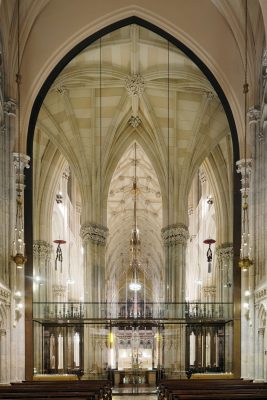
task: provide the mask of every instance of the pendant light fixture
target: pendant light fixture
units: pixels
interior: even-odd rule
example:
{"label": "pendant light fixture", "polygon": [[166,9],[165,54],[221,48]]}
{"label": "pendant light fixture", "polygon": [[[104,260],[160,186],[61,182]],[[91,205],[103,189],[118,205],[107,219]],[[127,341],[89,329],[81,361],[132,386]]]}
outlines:
{"label": "pendant light fixture", "polygon": [[131,261],[130,265],[132,270],[132,279],[129,285],[130,290],[135,292],[140,291],[142,286],[138,278],[139,259],[140,249],[140,244],[141,244],[139,236],[139,231],[137,227],[137,175],[136,171],[137,163],[137,147],[135,142],[134,147],[134,175],[132,192],[134,197],[134,226],[132,230],[130,244],[131,257]]}
{"label": "pendant light fixture", "polygon": [[253,264],[251,259],[250,250],[250,244],[249,221],[249,217],[248,204],[247,200],[248,198],[247,175],[247,98],[249,87],[247,80],[247,73],[248,51],[247,47],[248,37],[248,5],[246,0],[245,5],[245,81],[243,86],[244,100],[244,130],[245,128],[244,137],[244,187],[243,191],[242,218],[242,229],[241,244],[239,265],[242,270],[245,271]]}
{"label": "pendant light fixture", "polygon": [[16,212],[14,234],[14,239],[12,249],[12,256],[11,258],[20,270],[28,259],[25,255],[24,230],[23,211],[23,189],[24,185],[22,179],[21,181],[23,170],[23,161],[21,158],[21,148],[20,115],[20,86],[21,82],[20,67],[20,0],[17,0],[17,72],[16,76],[17,94],[17,120],[18,154],[18,159],[16,167]]}

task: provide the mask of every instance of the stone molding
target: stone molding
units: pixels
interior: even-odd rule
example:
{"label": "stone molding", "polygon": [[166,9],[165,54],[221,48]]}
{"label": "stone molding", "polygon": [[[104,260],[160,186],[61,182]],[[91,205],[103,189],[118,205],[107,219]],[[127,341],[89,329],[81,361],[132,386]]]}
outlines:
{"label": "stone molding", "polygon": [[216,252],[217,256],[220,261],[231,260],[233,260],[233,254],[234,256],[233,247],[232,243],[224,243],[216,248]]}
{"label": "stone molding", "polygon": [[258,302],[262,300],[267,298],[267,287],[264,287],[255,291],[255,301]]}
{"label": "stone molding", "polygon": [[9,290],[6,288],[2,286],[0,286],[0,301],[5,303],[8,304],[10,303],[10,290]]}
{"label": "stone molding", "polygon": [[260,109],[257,107],[252,107],[248,110],[247,114],[249,122],[249,124],[254,123],[256,123],[260,121],[261,113]]}
{"label": "stone molding", "polygon": [[129,120],[128,122],[130,126],[132,126],[135,130],[142,122],[139,116],[134,116],[132,115]]}
{"label": "stone molding", "polygon": [[135,75],[128,76],[125,82],[125,85],[128,93],[132,98],[132,96],[139,97],[142,93],[144,90],[144,81],[143,77],[139,74],[133,74]]}
{"label": "stone molding", "polygon": [[9,116],[16,116],[16,113],[17,105],[15,101],[16,100],[10,99],[6,101],[5,101],[3,105],[3,107],[4,113],[8,115]]}
{"label": "stone molding", "polygon": [[81,228],[80,235],[81,236],[83,241],[85,242],[90,241],[98,245],[106,245],[106,242],[108,234],[108,228],[102,225],[98,224],[90,223],[86,223],[88,224],[83,224]]}
{"label": "stone molding", "polygon": [[50,257],[52,250],[53,246],[49,243],[43,240],[37,240],[33,241],[33,256],[42,259],[50,259]]}
{"label": "stone molding", "polygon": [[164,245],[169,246],[174,246],[178,244],[182,244],[184,245],[186,244],[188,239],[189,239],[189,234],[187,226],[182,223],[180,223],[176,224],[170,225],[164,228],[162,228],[161,232],[163,243]]}
{"label": "stone molding", "polygon": [[[243,193],[246,185],[246,189],[249,190],[250,186],[250,179],[252,168],[252,159],[247,159],[245,164],[245,159],[242,159],[236,162],[237,169],[237,173],[241,173],[241,192]],[[246,173],[246,177],[245,175]]]}

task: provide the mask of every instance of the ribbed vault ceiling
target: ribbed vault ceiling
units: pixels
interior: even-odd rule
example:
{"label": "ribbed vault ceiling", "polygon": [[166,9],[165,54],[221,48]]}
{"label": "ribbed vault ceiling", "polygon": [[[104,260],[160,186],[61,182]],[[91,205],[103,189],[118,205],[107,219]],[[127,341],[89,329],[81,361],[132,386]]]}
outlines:
{"label": "ribbed vault ceiling", "polygon": [[[133,143],[138,142],[138,182],[143,189],[139,196],[138,212],[142,243],[142,256],[145,263],[149,258],[149,265],[146,269],[148,279],[159,282],[162,278],[163,252],[160,237],[160,229],[168,223],[184,222],[187,212],[187,198],[193,177],[199,166],[225,136],[229,134],[229,128],[223,108],[208,80],[194,63],[178,49],[156,34],[136,25],[131,25],[110,33],[91,45],[74,58],[62,71],[50,89],[41,108],[36,127],[60,151],[70,164],[80,186],[84,220],[94,222],[102,218],[102,223],[107,224],[110,231],[107,250],[107,273],[123,267],[123,263],[117,261],[123,257],[126,263],[130,232],[132,227],[132,200],[130,192],[133,176]],[[104,214],[96,212],[93,199],[98,190],[100,181]],[[166,200],[169,191],[172,197],[170,213],[167,221]],[[168,162],[175,167],[170,172],[170,183],[167,185]],[[173,203],[177,211],[173,212]]]}

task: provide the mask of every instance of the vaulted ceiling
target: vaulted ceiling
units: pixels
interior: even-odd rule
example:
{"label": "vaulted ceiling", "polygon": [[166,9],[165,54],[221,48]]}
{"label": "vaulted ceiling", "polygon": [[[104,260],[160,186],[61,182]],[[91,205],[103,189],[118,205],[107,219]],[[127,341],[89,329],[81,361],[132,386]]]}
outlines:
{"label": "vaulted ceiling", "polygon": [[[187,214],[188,195],[193,177],[201,164],[229,133],[229,127],[222,105],[209,81],[194,63],[181,51],[156,34],[140,26],[130,25],[114,31],[95,42],[75,57],[61,72],[49,91],[41,108],[37,122],[38,137],[46,137],[47,145],[42,145],[42,162],[45,162],[48,145],[57,148],[67,160],[79,183],[83,210],[83,221],[100,222],[108,226],[110,233],[107,249],[107,269],[109,274],[128,265],[127,258],[132,221],[133,205],[131,191],[133,176],[133,143],[137,142],[137,175],[141,190],[138,201],[138,221],[142,242],[142,256],[144,264],[148,261],[149,267],[145,271],[149,280],[160,281],[162,277],[163,251],[160,236],[161,228],[169,223],[184,222]],[[96,207],[100,196],[101,210]],[[167,213],[167,202],[171,205]],[[123,258],[125,263],[117,262]]]}

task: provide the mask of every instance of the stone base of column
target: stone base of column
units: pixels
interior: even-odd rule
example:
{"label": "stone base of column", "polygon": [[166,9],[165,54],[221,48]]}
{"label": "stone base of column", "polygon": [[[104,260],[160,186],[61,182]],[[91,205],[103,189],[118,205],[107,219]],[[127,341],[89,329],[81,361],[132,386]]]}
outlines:
{"label": "stone base of column", "polygon": [[266,381],[263,379],[255,379],[254,378],[253,383],[263,383]]}

